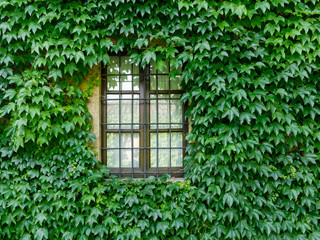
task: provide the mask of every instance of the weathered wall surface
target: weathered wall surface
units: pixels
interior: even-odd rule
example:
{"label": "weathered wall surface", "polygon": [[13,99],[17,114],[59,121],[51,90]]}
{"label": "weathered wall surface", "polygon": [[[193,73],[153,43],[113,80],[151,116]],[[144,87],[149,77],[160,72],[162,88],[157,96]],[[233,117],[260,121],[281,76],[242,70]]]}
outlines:
{"label": "weathered wall surface", "polygon": [[[94,149],[97,153],[96,157],[100,162],[101,160],[101,132],[100,128],[101,110],[101,103],[100,99],[101,95],[101,65],[99,64],[100,65],[96,65],[89,71],[80,87],[82,91],[88,91],[89,88],[92,92],[87,103],[87,106],[89,111],[92,116],[92,133],[94,133],[96,137],[96,141],[93,144]],[[96,84],[99,83],[98,85]]]}

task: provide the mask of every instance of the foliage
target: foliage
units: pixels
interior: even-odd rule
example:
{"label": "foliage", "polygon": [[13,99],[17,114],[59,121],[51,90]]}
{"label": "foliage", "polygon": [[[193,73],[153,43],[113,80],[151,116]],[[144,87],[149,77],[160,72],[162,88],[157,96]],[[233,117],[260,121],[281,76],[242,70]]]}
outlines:
{"label": "foliage", "polygon": [[[41,1],[1,0],[0,5],[0,153],[0,239],[250,239],[320,239],[319,215],[320,203],[319,187],[320,107],[320,3],[316,0],[225,1],[183,0],[159,1],[125,0]],[[184,66],[182,83],[186,91],[181,101],[190,103],[187,114],[191,121],[192,130],[187,138],[188,142],[185,171],[186,183],[166,183],[166,177],[139,181],[115,179],[105,181],[109,171],[96,161],[91,144],[95,137],[90,133],[90,115],[86,107],[88,93],[80,91],[79,85],[89,68],[101,62],[107,65],[109,54],[127,50],[132,59],[144,66],[154,59],[161,70],[166,60],[174,67]]]}

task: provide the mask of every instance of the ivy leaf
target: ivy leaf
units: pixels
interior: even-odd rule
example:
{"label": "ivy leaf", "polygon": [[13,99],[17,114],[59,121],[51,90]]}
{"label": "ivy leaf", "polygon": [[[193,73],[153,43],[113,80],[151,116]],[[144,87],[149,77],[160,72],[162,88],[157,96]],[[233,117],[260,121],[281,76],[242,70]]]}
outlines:
{"label": "ivy leaf", "polygon": [[162,221],[164,222],[158,222],[156,226],[156,231],[159,232],[161,231],[163,235],[166,235],[166,232],[169,228],[169,223],[166,221]]}
{"label": "ivy leaf", "polygon": [[52,79],[57,80],[59,77],[62,78],[62,74],[61,70],[57,69],[52,69],[49,74],[49,78],[54,78]]}
{"label": "ivy leaf", "polygon": [[140,50],[142,47],[143,46],[148,47],[148,40],[146,39],[141,38],[137,39],[134,46],[137,46]]}
{"label": "ivy leaf", "polygon": [[2,98],[10,100],[13,99],[16,94],[16,91],[14,89],[10,89],[6,91],[4,97]]}
{"label": "ivy leaf", "polygon": [[81,58],[84,62],[85,61],[85,57],[82,51],[79,51],[74,53],[75,57],[75,61],[76,59],[75,63],[79,63],[78,62]]}
{"label": "ivy leaf", "polygon": [[227,203],[229,207],[232,207],[233,203],[233,198],[230,194],[226,193],[223,197],[223,204]]}
{"label": "ivy leaf", "polygon": [[255,10],[261,9],[264,14],[266,11],[266,10],[270,10],[270,5],[268,1],[263,1],[261,2],[260,0],[256,2],[255,6]]}
{"label": "ivy leaf", "polygon": [[128,239],[141,239],[141,230],[138,228],[133,228],[129,229],[128,234],[127,232]]}
{"label": "ivy leaf", "polygon": [[45,214],[41,212],[42,213],[37,214],[35,217],[35,223],[37,223],[35,224],[40,223],[40,226],[42,226],[44,220],[45,221],[47,218]]}
{"label": "ivy leaf", "polygon": [[104,38],[106,39],[101,39],[100,42],[100,46],[102,49],[105,48],[108,50],[113,46],[113,42],[108,38]]}
{"label": "ivy leaf", "polygon": [[184,222],[182,218],[178,218],[174,220],[171,226],[175,228],[177,231],[180,227],[181,228],[184,226]]}
{"label": "ivy leaf", "polygon": [[23,233],[23,237],[22,235],[21,240],[31,240],[32,239],[30,234],[25,233],[24,235]]}
{"label": "ivy leaf", "polygon": [[239,117],[240,116],[239,114],[239,110],[235,107],[233,107],[229,109],[221,116],[224,118],[227,116],[228,116],[229,120],[232,121],[234,117],[235,116]]}
{"label": "ivy leaf", "polygon": [[236,6],[233,13],[237,15],[239,18],[240,20],[244,14],[245,17],[247,14],[247,9],[245,5],[240,5]]}
{"label": "ivy leaf", "polygon": [[151,51],[152,50],[148,50],[144,53],[141,64],[144,66],[147,64],[149,64],[151,61],[152,58],[156,63],[156,56],[155,52]]}
{"label": "ivy leaf", "polygon": [[48,239],[48,230],[44,228],[40,228],[36,231],[35,238],[37,240]]}

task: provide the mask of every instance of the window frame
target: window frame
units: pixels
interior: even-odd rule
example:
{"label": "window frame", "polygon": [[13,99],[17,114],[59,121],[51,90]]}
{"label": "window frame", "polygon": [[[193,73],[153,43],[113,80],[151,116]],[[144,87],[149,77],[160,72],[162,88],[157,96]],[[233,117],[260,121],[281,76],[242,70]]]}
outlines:
{"label": "window frame", "polygon": [[[150,90],[150,79],[152,75],[156,76],[167,75],[170,73],[170,65],[168,69],[168,73],[163,74],[156,72],[156,74],[150,74],[150,63],[143,70],[140,65],[138,66],[139,74],[122,74],[120,70],[118,74],[107,74],[107,66],[103,66],[101,69],[101,79],[102,81],[101,96],[101,157],[102,163],[107,165],[107,148],[107,137],[107,133],[113,132],[121,134],[123,132],[131,134],[131,147],[125,149],[131,149],[132,153],[131,167],[121,167],[121,156],[120,151],[124,148],[120,145],[114,149],[119,149],[119,167],[115,168],[108,166],[111,174],[121,177],[144,178],[151,176],[159,177],[165,174],[169,174],[173,177],[180,178],[184,176],[184,167],[183,162],[181,167],[171,167],[171,149],[175,149],[171,145],[171,132],[182,132],[182,148],[177,148],[182,150],[182,158],[185,158],[185,151],[187,143],[185,139],[186,135],[188,132],[188,122],[185,115],[187,104],[181,104],[182,108],[182,117],[181,128],[172,129],[171,119],[168,124],[169,127],[164,129],[159,128],[158,118],[159,102],[162,98],[159,98],[159,94],[168,94],[169,98],[163,98],[169,101],[169,116],[171,111],[171,107],[170,100],[179,100],[175,98],[171,98],[170,94],[183,94],[184,90],[170,90],[170,80],[169,83],[169,90],[158,90],[158,80],[156,80],[156,90]],[[120,124],[121,112],[121,107],[119,107],[119,124],[111,124],[114,125],[118,125],[118,129],[107,129],[107,101],[108,103],[107,96],[112,94],[117,95],[121,99],[120,95],[127,94],[131,95],[131,109],[132,113],[133,111],[134,94],[139,94],[139,98],[135,99],[139,101],[139,118],[138,129],[133,129],[133,113],[131,116],[131,125],[130,129],[121,129],[122,122]],[[157,157],[159,156],[159,133],[164,132],[169,134],[169,139],[170,147],[164,149],[170,149],[170,167],[158,167],[159,162],[157,158],[157,167],[151,167],[151,149],[157,149]],[[122,90],[119,83],[119,90],[107,90],[107,76],[119,76],[120,82],[121,76],[139,76],[139,90],[134,90],[132,77],[132,90]],[[139,133],[139,167],[137,168],[133,166],[133,149],[138,149],[133,147],[133,133]],[[151,115],[150,106],[151,94],[155,94],[157,122],[153,124],[157,127],[155,129],[151,129]],[[157,133],[157,144],[156,148],[151,148],[150,133]],[[118,54],[109,55],[119,57],[119,67],[121,70],[121,57],[130,57],[125,53],[121,53]],[[121,105],[119,101],[119,106]]]}

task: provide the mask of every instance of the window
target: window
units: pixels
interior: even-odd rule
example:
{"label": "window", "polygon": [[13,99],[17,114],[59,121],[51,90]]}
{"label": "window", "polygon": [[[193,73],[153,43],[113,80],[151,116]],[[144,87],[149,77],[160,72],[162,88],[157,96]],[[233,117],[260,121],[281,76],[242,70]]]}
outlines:
{"label": "window", "polygon": [[[155,62],[152,63],[144,69],[132,63],[128,56],[112,56],[110,65],[102,69],[102,121],[101,125],[102,135],[102,162],[108,166],[111,173],[123,177],[132,177],[145,178],[149,176],[154,176],[158,177],[164,174],[169,174],[175,177],[183,177],[183,160],[186,143],[184,139],[187,129],[187,123],[184,117],[185,106],[180,102],[180,97],[183,92],[180,85],[180,74],[169,78],[170,66],[168,65],[164,71],[160,72],[155,70]],[[179,73],[178,69],[172,72]]]}

